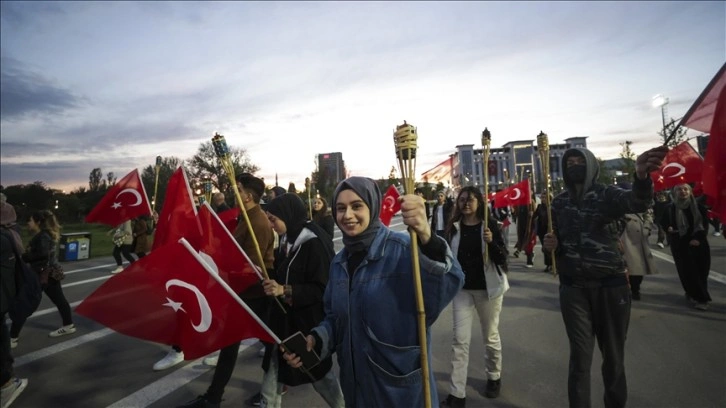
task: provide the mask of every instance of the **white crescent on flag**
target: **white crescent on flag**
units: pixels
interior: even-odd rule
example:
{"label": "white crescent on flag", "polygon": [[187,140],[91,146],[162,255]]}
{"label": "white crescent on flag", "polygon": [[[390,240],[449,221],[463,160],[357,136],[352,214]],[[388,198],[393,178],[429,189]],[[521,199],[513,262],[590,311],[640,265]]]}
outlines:
{"label": "white crescent on flag", "polygon": [[513,191],[517,193],[515,194],[517,195],[509,197],[510,200],[516,200],[521,197],[521,190],[518,188],[514,188]]}
{"label": "white crescent on flag", "polygon": [[673,162],[674,163],[669,163],[662,168],[661,173],[664,173],[666,168],[670,167],[674,167],[678,169],[678,171],[676,174],[668,176],[668,177],[672,178],[680,176],[686,173],[686,169],[683,165],[679,163]]}
{"label": "white crescent on flag", "polygon": [[[166,289],[168,293],[169,287],[176,286],[190,290],[196,295],[197,301],[201,314],[200,322],[196,325],[192,323],[192,327],[199,333],[206,332],[210,327],[212,319],[212,312],[207,300],[197,287],[181,280],[177,279],[172,279],[166,282]],[[176,302],[168,298],[167,299],[168,303],[163,305],[170,307],[176,311],[181,310],[187,313],[181,306],[181,302]]]}
{"label": "white crescent on flag", "polygon": [[[116,196],[117,200],[122,194],[129,193],[130,193],[134,195],[136,199],[135,203],[128,205],[132,207],[140,205],[143,201],[141,196],[139,192],[136,190],[132,188],[126,188],[118,193]],[[122,206],[120,203],[114,203],[113,208],[118,208]]]}
{"label": "white crescent on flag", "polygon": [[395,203],[395,199],[391,196],[387,196],[384,200],[384,205],[387,209],[391,209],[394,207]]}

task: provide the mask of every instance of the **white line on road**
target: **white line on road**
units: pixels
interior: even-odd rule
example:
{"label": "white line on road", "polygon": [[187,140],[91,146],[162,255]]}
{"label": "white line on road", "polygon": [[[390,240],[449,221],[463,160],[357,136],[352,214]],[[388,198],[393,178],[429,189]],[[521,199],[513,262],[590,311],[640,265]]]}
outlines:
{"label": "white line on road", "polygon": [[15,358],[14,365],[16,368],[32,362],[67,350],[104,337],[115,332],[111,329],[107,328],[101,330],[95,331],[52,346],[41,349]]}
{"label": "white line on road", "polygon": [[[203,364],[204,357],[196,360],[150,384],[130,395],[108,406],[107,408],[130,408],[147,407],[160,399],[177,390],[210,370],[212,367]],[[242,341],[238,354],[253,345],[258,343],[258,339],[248,339]]]}
{"label": "white line on road", "polygon": [[[726,284],[726,275],[710,270],[709,273],[709,278],[713,280],[722,284]],[[661,259],[669,262],[675,264],[674,260],[673,260],[672,256],[664,254],[659,251],[651,251],[654,256]]]}

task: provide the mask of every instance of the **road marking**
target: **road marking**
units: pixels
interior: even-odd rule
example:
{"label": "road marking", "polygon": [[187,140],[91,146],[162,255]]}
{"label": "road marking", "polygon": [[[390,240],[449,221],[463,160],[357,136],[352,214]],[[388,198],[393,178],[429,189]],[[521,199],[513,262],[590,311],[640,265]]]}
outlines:
{"label": "road marking", "polygon": [[73,338],[73,339],[47,347],[41,349],[15,358],[14,365],[16,368],[35,361],[67,350],[104,337],[115,332],[111,329],[107,328]]}
{"label": "road marking", "polygon": [[86,268],[73,270],[65,271],[65,275],[83,272],[92,270],[97,269],[105,268],[109,268],[113,266],[116,266],[116,264],[107,264],[103,265],[100,265]]}
{"label": "road marking", "polygon": [[[177,390],[214,368],[203,363],[205,356],[191,362],[141,389],[126,397],[108,406],[107,408],[127,408],[147,407],[155,402]],[[256,344],[260,341],[256,338],[243,340],[239,350],[238,355],[252,345]]]}
{"label": "road marking", "polygon": [[[722,284],[726,284],[726,275],[710,270],[709,273],[709,278],[713,280]],[[664,254],[659,251],[650,251],[656,257],[669,262],[675,265],[675,263],[672,256]]]}

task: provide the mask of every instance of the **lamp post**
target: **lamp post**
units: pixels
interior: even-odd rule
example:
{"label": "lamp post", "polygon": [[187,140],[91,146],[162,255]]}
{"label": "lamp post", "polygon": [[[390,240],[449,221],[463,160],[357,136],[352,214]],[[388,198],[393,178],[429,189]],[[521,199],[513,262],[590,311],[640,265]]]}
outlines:
{"label": "lamp post", "polygon": [[661,108],[662,120],[662,129],[664,140],[666,136],[666,122],[667,106],[669,102],[668,98],[660,94],[653,96],[652,105],[654,106],[652,107]]}

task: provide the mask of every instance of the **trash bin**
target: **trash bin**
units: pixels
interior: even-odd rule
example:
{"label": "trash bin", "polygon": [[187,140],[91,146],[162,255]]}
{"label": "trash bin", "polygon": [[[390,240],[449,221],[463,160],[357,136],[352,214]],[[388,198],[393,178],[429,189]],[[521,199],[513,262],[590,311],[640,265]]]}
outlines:
{"label": "trash bin", "polygon": [[80,260],[84,259],[88,259],[90,255],[90,238],[82,237],[83,238],[78,238],[78,250],[77,259]]}
{"label": "trash bin", "polygon": [[91,232],[79,232],[77,233],[65,233],[60,236],[58,257],[59,261],[73,261],[81,259],[88,259],[90,252],[90,244]]}

